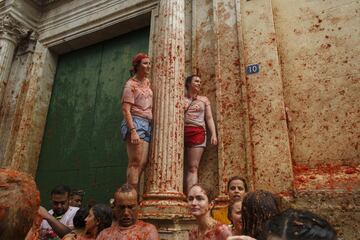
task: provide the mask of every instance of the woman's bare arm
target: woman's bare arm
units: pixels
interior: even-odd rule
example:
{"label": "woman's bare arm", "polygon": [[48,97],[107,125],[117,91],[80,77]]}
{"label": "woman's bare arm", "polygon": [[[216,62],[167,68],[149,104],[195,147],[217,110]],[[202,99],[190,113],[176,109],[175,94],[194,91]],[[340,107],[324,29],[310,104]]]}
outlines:
{"label": "woman's bare arm", "polygon": [[125,120],[130,131],[130,142],[134,144],[139,144],[140,140],[140,139],[136,131],[130,111],[131,107],[131,104],[129,103],[123,102],[122,105],[122,112]]}
{"label": "woman's bare arm", "polygon": [[209,129],[211,137],[211,144],[216,145],[217,145],[217,138],[215,124],[213,118],[211,109],[210,104],[206,106],[205,113],[206,123]]}

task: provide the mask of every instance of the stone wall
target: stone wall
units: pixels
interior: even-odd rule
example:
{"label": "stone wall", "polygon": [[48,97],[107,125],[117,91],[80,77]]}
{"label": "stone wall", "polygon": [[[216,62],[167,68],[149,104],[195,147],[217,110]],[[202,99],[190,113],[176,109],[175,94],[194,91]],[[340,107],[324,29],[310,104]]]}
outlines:
{"label": "stone wall", "polygon": [[282,76],[284,87],[285,103],[289,110],[290,122],[289,120],[290,137],[292,144],[292,158],[295,163],[313,167],[319,164],[329,163],[337,165],[344,165],[357,166],[360,162],[360,151],[359,147],[360,133],[360,104],[359,99],[360,81],[360,31],[358,27],[360,15],[359,1],[313,1],[309,3],[298,1],[274,1],[273,6],[275,23],[282,69]]}
{"label": "stone wall", "polygon": [[[23,27],[16,32],[9,32],[3,23],[1,30],[0,45],[0,65],[8,71],[9,77],[0,76],[1,89],[0,134],[0,166],[8,166],[35,174],[58,55],[105,40],[146,25],[151,25],[150,53],[153,57],[154,74],[161,74],[159,82],[153,86],[168,92],[163,82],[168,78],[173,79],[175,86],[183,87],[182,78],[192,73],[200,73],[204,83],[202,93],[209,97],[217,126],[219,142],[217,147],[208,147],[200,165],[200,181],[213,188],[218,193],[217,204],[221,206],[226,200],[226,182],[232,175],[242,175],[246,177],[252,189],[266,189],[283,195],[295,206],[307,208],[327,216],[338,228],[344,239],[357,239],[359,217],[360,151],[358,146],[360,135],[360,35],[359,31],[360,11],[360,2],[352,0],[337,1],[223,0],[187,0],[170,4],[165,0],[147,0],[125,1],[117,0],[65,1],[32,2],[21,0],[0,2],[0,17],[11,16],[16,24],[21,23]],[[145,217],[165,224],[163,229],[164,237],[170,238],[172,231],[188,228],[188,217],[184,211],[181,179],[183,175],[179,171],[173,178],[167,175],[156,185],[144,186],[147,197]],[[180,127],[181,118],[173,113],[182,114],[177,107],[183,90],[175,91],[169,93],[170,107],[166,116],[158,115],[157,119],[168,118],[175,122],[166,133],[159,130],[165,127],[166,121],[157,123],[155,135],[162,139],[168,139],[168,135],[176,136],[167,151],[157,143],[152,145],[152,155],[148,175],[157,176],[165,171],[168,161],[182,168],[182,154],[173,154],[182,147],[181,136],[175,134]],[[259,64],[260,73],[247,75],[244,68],[250,64]],[[160,198],[163,208],[154,208]],[[161,108],[161,101],[156,101],[155,108]],[[177,56],[176,62],[169,60],[169,56]],[[340,217],[347,220],[342,222],[334,221]],[[179,212],[168,209],[179,206]],[[149,213],[158,209],[159,214]],[[161,214],[168,217],[159,220]]]}

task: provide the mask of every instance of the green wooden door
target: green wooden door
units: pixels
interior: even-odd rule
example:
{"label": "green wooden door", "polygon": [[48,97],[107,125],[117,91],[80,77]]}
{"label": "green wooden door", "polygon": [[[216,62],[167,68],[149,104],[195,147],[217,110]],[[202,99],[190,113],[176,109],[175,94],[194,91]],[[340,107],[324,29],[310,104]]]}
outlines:
{"label": "green wooden door", "polygon": [[125,146],[120,136],[120,124],[122,117],[120,102],[123,87],[125,82],[129,77],[129,69],[133,55],[138,52],[148,52],[149,27],[95,45],[60,56],[56,73],[39,162],[36,179],[41,194],[42,204],[48,207],[50,191],[55,185],[62,184],[68,185],[72,188],[85,190],[85,201],[93,200],[100,202],[107,203],[116,188],[126,181],[127,156]]}

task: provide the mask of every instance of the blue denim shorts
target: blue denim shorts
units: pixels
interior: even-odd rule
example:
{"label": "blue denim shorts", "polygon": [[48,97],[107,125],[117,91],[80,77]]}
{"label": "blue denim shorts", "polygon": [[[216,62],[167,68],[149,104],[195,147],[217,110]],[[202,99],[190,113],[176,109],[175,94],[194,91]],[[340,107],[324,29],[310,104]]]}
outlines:
{"label": "blue denim shorts", "polygon": [[[136,131],[140,138],[141,139],[147,142],[150,142],[151,138],[152,129],[151,125],[151,121],[147,119],[140,117],[136,116],[132,116],[133,121]],[[126,123],[125,118],[121,123],[121,136],[123,140],[126,140],[127,137],[130,133],[130,131]]]}

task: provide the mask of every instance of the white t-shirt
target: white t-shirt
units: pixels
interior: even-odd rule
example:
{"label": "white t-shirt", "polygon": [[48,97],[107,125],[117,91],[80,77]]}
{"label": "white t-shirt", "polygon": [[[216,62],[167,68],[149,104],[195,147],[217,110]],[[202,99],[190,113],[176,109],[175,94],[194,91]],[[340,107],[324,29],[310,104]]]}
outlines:
{"label": "white t-shirt", "polygon": [[[73,219],[76,213],[79,209],[80,208],[76,207],[69,206],[68,210],[66,212],[60,220],[61,223],[72,229],[74,228]],[[45,220],[43,220],[40,228],[41,229],[40,234],[40,239],[46,239],[45,236],[47,232],[52,231],[52,229],[48,222]],[[54,211],[52,209],[48,211],[49,213],[49,214],[53,215]]]}

